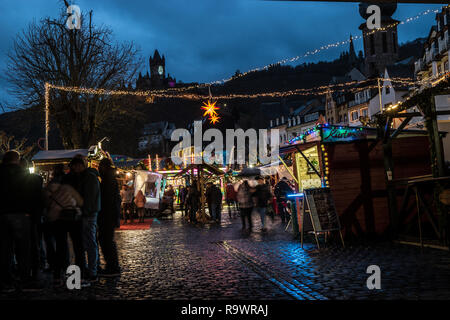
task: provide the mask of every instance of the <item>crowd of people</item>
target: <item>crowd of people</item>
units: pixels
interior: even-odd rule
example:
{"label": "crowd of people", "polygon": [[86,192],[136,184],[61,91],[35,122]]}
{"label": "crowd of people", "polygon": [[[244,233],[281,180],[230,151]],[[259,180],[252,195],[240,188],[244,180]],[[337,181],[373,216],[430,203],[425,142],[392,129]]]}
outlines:
{"label": "crowd of people", "polygon": [[[0,168],[0,250],[0,290],[8,292],[16,290],[31,291],[43,289],[42,276],[44,272],[51,273],[55,287],[63,285],[67,267],[72,264],[72,256],[81,271],[81,286],[88,286],[100,277],[117,277],[121,272],[116,244],[114,238],[114,230],[120,226],[121,214],[125,223],[132,222],[135,208],[140,223],[144,221],[146,198],[141,190],[135,195],[133,189],[124,184],[120,191],[115,175],[115,170],[110,159],[105,158],[100,161],[98,170],[88,167],[86,160],[81,154],[70,160],[67,174],[63,165],[56,164],[45,186],[42,177],[29,171],[27,161],[21,158],[17,151],[9,151],[4,155]],[[227,203],[229,218],[236,218],[238,211],[242,220],[242,229],[252,231],[252,213],[256,212],[261,220],[262,231],[266,231],[266,216],[274,217],[274,211],[278,212],[284,224],[289,218],[289,212],[287,195],[294,190],[286,178],[281,179],[277,184],[272,186],[269,179],[258,176],[251,183],[246,179],[241,182],[236,191],[234,185],[229,181],[226,186],[224,199],[220,187],[212,182],[208,183],[204,195],[212,222],[221,224],[223,203]],[[181,210],[190,222],[197,223],[197,216],[201,203],[201,194],[195,182],[190,185],[178,189],[178,198]],[[175,212],[173,202],[175,195],[173,187],[169,185],[164,193],[163,208]],[[100,248],[106,265],[101,267],[99,256]]]}
{"label": "crowd of people", "polygon": [[[249,181],[245,180],[239,185],[236,196],[242,221],[242,229],[252,231],[252,213],[257,212],[261,220],[261,229],[263,232],[267,231],[266,224],[266,216],[269,215],[273,221],[276,210],[279,214],[283,223],[287,222],[290,214],[289,212],[287,195],[293,192],[293,188],[289,184],[288,179],[284,177],[273,187],[270,183],[269,179],[265,179],[259,175],[255,179],[257,184],[254,187],[250,186]],[[276,200],[276,206],[274,209],[274,197]]]}
{"label": "crowd of people", "polygon": [[[69,172],[65,173],[63,165],[56,165],[46,186],[40,176],[29,172],[27,162],[21,158],[17,151],[9,151],[4,154],[0,168],[0,243],[0,290],[10,292],[17,290],[30,291],[40,290],[45,286],[43,272],[51,273],[55,287],[63,285],[67,267],[71,264],[71,252],[77,265],[81,268],[82,286],[88,286],[100,277],[118,277],[121,271],[113,232],[120,224],[120,215],[121,199],[113,165],[110,159],[105,158],[100,161],[98,171],[87,166],[86,160],[82,155],[72,158],[69,164]],[[99,250],[100,248],[106,263],[104,268],[100,265]]]}
{"label": "crowd of people", "polygon": [[[266,231],[266,215],[270,216],[273,221],[276,211],[284,224],[289,221],[290,211],[287,195],[293,193],[294,188],[287,178],[283,178],[276,184],[272,186],[269,179],[258,176],[254,179],[257,185],[250,186],[249,180],[245,179],[239,183],[237,190],[235,190],[235,186],[230,182],[226,183],[225,194],[224,192],[225,200],[220,187],[212,182],[207,182],[205,193],[205,198],[210,218],[212,222],[220,224],[223,207],[223,203],[227,203],[229,218],[236,218],[238,213],[241,217],[242,221],[242,229],[252,231],[252,213],[256,212],[259,216],[261,220],[262,231]],[[201,194],[197,187],[195,180],[190,186],[179,188],[178,197],[181,209],[188,220],[197,224],[197,213],[200,207]]]}

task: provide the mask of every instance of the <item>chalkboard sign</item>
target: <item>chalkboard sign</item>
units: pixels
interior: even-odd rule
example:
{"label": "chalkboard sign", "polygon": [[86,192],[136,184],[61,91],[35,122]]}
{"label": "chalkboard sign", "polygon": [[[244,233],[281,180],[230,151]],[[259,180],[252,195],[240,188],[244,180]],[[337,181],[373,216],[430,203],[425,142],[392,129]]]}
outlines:
{"label": "chalkboard sign", "polygon": [[310,212],[310,216],[312,220],[316,232],[322,232],[340,230],[340,226],[338,214],[337,214],[334,203],[330,188],[314,188],[312,189],[304,189],[304,193],[308,207]]}

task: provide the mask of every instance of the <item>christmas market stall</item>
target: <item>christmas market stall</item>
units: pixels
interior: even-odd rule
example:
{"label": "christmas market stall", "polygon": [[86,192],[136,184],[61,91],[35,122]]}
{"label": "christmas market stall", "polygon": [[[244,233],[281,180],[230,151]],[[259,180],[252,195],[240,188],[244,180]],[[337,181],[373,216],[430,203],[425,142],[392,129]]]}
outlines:
{"label": "christmas market stall", "polygon": [[163,196],[165,187],[166,181],[161,174],[149,171],[141,170],[136,170],[134,173],[134,196],[136,196],[140,190],[144,195],[146,199],[145,208],[153,210],[160,210],[160,203]]}
{"label": "christmas market stall", "polygon": [[47,183],[51,177],[51,174],[55,166],[59,164],[64,165],[66,173],[68,170],[68,165],[73,157],[80,155],[86,158],[88,166],[97,169],[101,159],[106,158],[110,158],[110,155],[95,144],[88,149],[57,150],[42,150],[35,154],[32,159],[33,166],[31,171],[41,175],[44,179],[44,183]]}
{"label": "christmas market stall", "polygon": [[206,200],[205,196],[206,184],[209,182],[215,182],[219,181],[222,186],[223,182],[224,171],[214,166],[210,165],[206,163],[201,164],[189,164],[185,168],[175,175],[175,177],[181,177],[185,176],[190,185],[196,184],[196,187],[199,191],[201,196],[200,199],[200,203],[199,212],[200,216],[198,220],[202,222],[206,222],[207,220],[205,209],[206,205]]}
{"label": "christmas market stall", "polygon": [[[377,236],[385,235],[392,221],[389,215],[389,211],[386,188],[390,174],[385,174],[384,159],[382,145],[377,137],[377,129],[366,127],[353,127],[322,124],[291,140],[285,145],[280,148],[280,169],[285,171],[294,177],[298,194],[302,197],[304,190],[330,190],[340,222],[340,227],[346,237]],[[396,179],[427,175],[431,173],[429,142],[426,131],[418,130],[401,130],[392,143],[392,157]],[[402,201],[399,193],[398,202]]]}

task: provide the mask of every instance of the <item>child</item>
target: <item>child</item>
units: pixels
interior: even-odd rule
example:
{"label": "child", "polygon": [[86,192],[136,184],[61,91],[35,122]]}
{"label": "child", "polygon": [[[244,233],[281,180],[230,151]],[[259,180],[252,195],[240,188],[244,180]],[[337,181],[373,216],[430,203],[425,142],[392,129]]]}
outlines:
{"label": "child", "polygon": [[145,208],[146,199],[142,191],[140,189],[136,196],[134,201],[137,208],[138,218],[139,218],[139,222],[144,222],[144,218]]}

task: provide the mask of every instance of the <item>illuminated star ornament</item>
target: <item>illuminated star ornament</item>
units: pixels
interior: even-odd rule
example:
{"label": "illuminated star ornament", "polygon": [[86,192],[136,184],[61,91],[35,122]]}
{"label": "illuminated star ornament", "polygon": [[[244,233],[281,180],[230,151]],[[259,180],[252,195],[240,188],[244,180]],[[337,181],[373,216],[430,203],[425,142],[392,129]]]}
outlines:
{"label": "illuminated star ornament", "polygon": [[203,115],[204,116],[209,116],[209,119],[212,124],[218,123],[220,118],[219,118],[216,110],[219,110],[219,107],[216,106],[217,101],[211,102],[211,101],[209,98],[207,102],[203,102],[203,106],[201,108],[205,111]]}
{"label": "illuminated star ornament", "polygon": [[201,108],[204,110],[206,110],[203,116],[208,116],[212,117],[213,116],[217,116],[217,114],[216,110],[220,109],[217,107],[216,106],[217,101],[216,101],[212,103],[209,99],[208,102],[203,102],[203,106]]}
{"label": "illuminated star ornament", "polygon": [[209,118],[211,119],[209,119],[212,124],[214,124],[220,121],[218,120],[220,119],[217,115],[214,115]]}

